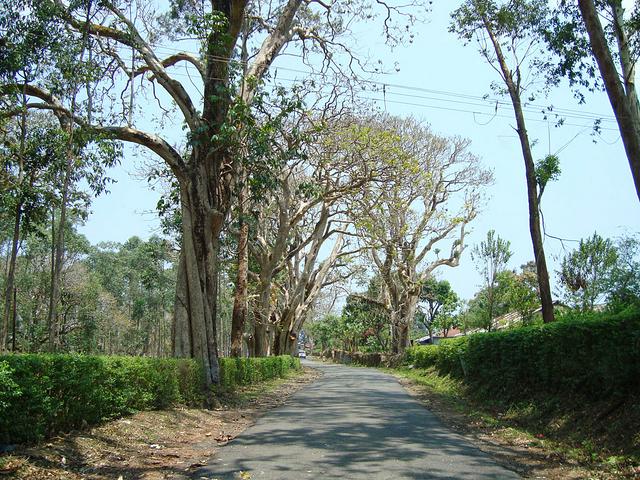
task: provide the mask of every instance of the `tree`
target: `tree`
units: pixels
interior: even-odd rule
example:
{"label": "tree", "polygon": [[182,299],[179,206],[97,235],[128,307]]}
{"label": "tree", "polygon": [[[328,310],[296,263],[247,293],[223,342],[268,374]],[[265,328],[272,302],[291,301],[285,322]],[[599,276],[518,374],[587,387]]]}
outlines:
{"label": "tree", "polygon": [[[393,331],[392,351],[399,354],[408,346],[410,328],[414,320],[422,284],[441,266],[456,267],[464,247],[465,226],[475,218],[481,199],[481,190],[491,179],[491,174],[480,166],[479,159],[468,151],[469,141],[458,137],[449,138],[438,136],[412,119],[405,120],[389,116],[383,116],[353,127],[355,137],[365,138],[377,147],[371,152],[386,169],[383,179],[370,185],[349,199],[350,216],[354,219],[355,228],[384,283],[385,302],[389,310]],[[449,255],[440,258],[442,244],[449,246]]]}
{"label": "tree", "polygon": [[490,289],[486,286],[482,287],[467,303],[466,311],[463,312],[462,319],[465,328],[480,328],[488,332],[493,330],[497,327],[495,319],[500,316],[510,312],[510,307],[508,293],[514,282],[514,272],[507,270],[501,270],[496,276],[493,287]]}
{"label": "tree", "polygon": [[601,237],[595,232],[592,237],[580,241],[578,248],[563,258],[559,272],[560,280],[565,292],[565,297],[569,304],[583,311],[592,310],[605,296],[607,292],[608,280],[616,264],[618,257],[616,249],[612,241]]}
{"label": "tree", "polygon": [[341,338],[341,330],[340,321],[341,317],[337,315],[329,314],[318,320],[312,322],[309,328],[310,333],[314,341],[314,343],[320,346],[321,352],[335,346],[337,341]]}
{"label": "tree", "polygon": [[515,311],[519,314],[522,325],[527,325],[533,322],[534,313],[539,307],[539,299],[537,279],[534,262],[529,262],[521,266],[520,273],[514,273],[505,293],[508,307],[510,311]]}
{"label": "tree", "polygon": [[[545,37],[552,51],[559,55],[559,62],[551,71],[552,82],[556,82],[566,75],[571,85],[593,89],[603,86],[607,94],[615,116],[627,157],[638,198],[640,199],[640,110],[635,83],[635,64],[637,56],[637,42],[639,13],[636,4],[631,15],[626,19],[622,0],[607,0],[603,1],[579,0],[575,3],[562,0],[554,13],[555,21],[545,33]],[[600,79],[596,79],[597,71],[600,71]]]}
{"label": "tree", "polygon": [[500,303],[501,297],[499,293],[504,282],[499,282],[500,275],[506,270],[506,266],[512,255],[510,248],[510,242],[503,239],[498,235],[496,235],[494,230],[489,230],[486,239],[472,249],[472,258],[476,263],[477,270],[483,276],[483,292],[480,298],[484,297],[482,302],[485,310],[483,317],[486,319],[484,323],[491,329],[492,322],[498,313],[497,305]]}
{"label": "tree", "polygon": [[539,192],[536,174],[536,168],[526,127],[522,99],[531,85],[527,83],[527,66],[540,41],[539,32],[548,16],[546,0],[510,0],[506,1],[484,0],[468,0],[452,14],[453,21],[450,29],[467,43],[476,37],[481,55],[499,74],[504,86],[499,91],[506,89],[513,107],[516,123],[516,129],[522,150],[527,188],[529,225],[536,265],[543,320],[546,324],[554,320],[553,304],[544,249],[540,218]]}
{"label": "tree", "polygon": [[[297,44],[303,60],[313,63],[310,57],[318,57],[325,70],[340,71],[341,58],[348,65],[359,64],[342,39],[350,34],[349,25],[354,20],[375,18],[378,6],[386,16],[385,29],[388,39],[397,40],[390,16],[403,15],[411,24],[414,13],[403,14],[403,9],[380,2],[375,7],[363,6],[358,2],[325,3],[288,0],[272,4],[251,3],[246,0],[214,0],[210,3],[171,1],[168,13],[159,16],[142,5],[124,1],[84,1],[67,3],[63,0],[34,2],[13,0],[3,11],[10,18],[9,12],[21,11],[51,19],[53,31],[63,31],[82,41],[92,54],[89,60],[110,94],[124,81],[130,89],[129,99],[120,113],[109,117],[109,109],[94,110],[89,103],[74,109],[56,92],[46,89],[42,77],[32,79],[25,85],[9,83],[0,87],[2,93],[15,95],[21,91],[40,101],[31,103],[33,108],[43,108],[95,134],[142,146],[165,160],[179,184],[182,226],[181,260],[178,267],[175,354],[202,360],[206,386],[219,382],[216,334],[218,259],[221,235],[233,203],[233,187],[242,162],[238,141],[244,117],[274,61],[287,45]],[[161,102],[170,101],[186,131],[184,153],[162,137],[161,128],[149,133],[136,127],[140,119],[134,116],[135,94],[143,88]],[[170,71],[175,65],[192,64],[201,82],[201,104]],[[197,40],[201,55],[175,51],[163,59],[158,46],[168,36],[175,41],[181,34]],[[235,54],[243,32],[248,32],[252,40],[249,63],[238,81]],[[160,96],[154,95],[157,86],[163,91]],[[96,84],[87,87],[96,92]],[[157,22],[167,27],[157,29]],[[135,21],[131,13],[135,6]],[[3,24],[12,26],[10,19]]]}
{"label": "tree", "polygon": [[459,305],[459,300],[458,296],[453,290],[449,282],[445,280],[439,281],[430,276],[423,285],[420,294],[420,302],[425,304],[425,309],[419,307],[417,318],[420,323],[422,323],[428,332],[429,336],[433,336],[434,329],[444,330],[446,337],[446,332],[455,325],[452,314]]}
{"label": "tree", "polygon": [[607,295],[607,300],[610,306],[614,309],[623,309],[629,306],[640,304],[640,241],[637,236],[627,236],[619,238],[615,243],[615,247],[617,252],[617,260],[611,272],[608,280]]}

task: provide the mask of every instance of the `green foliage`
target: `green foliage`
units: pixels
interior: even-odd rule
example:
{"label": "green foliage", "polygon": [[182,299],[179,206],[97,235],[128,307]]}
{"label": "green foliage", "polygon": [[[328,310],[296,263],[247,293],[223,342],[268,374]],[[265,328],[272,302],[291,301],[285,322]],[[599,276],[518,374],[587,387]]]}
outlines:
{"label": "green foliage", "polygon": [[486,239],[472,249],[472,258],[476,264],[476,268],[483,278],[483,287],[470,302],[470,310],[474,312],[476,326],[491,330],[494,318],[505,312],[505,301],[504,297],[508,282],[508,274],[505,270],[508,262],[512,255],[510,248],[510,242],[495,234],[495,230],[489,230]]}
{"label": "green foliage", "polygon": [[165,408],[175,403],[199,404],[202,400],[201,380],[202,374],[196,361],[181,359],[155,359],[139,357],[105,357],[97,356],[32,354],[28,355],[8,355],[1,358],[0,388],[2,404],[0,411],[0,443],[16,443],[38,440],[56,433],[128,414],[140,410]]}
{"label": "green foliage", "polygon": [[436,367],[440,374],[461,378],[473,388],[503,400],[525,399],[529,396],[548,393],[571,392],[596,398],[607,398],[637,390],[640,373],[640,311],[634,310],[614,315],[605,313],[582,315],[570,314],[562,320],[553,323],[498,332],[477,334],[444,342],[438,346],[412,347],[407,351],[406,361],[420,368]]}
{"label": "green foliage", "polygon": [[336,315],[327,315],[322,318],[309,324],[309,332],[317,346],[323,351],[330,348],[335,347],[340,335],[341,328],[340,323],[341,318]]}
{"label": "green foliage", "polygon": [[237,386],[247,385],[267,380],[284,377],[292,370],[297,370],[301,369],[300,359],[285,355],[284,356],[270,357],[230,358],[220,358],[220,369],[221,387],[228,390],[235,388]]}
{"label": "green foliage", "polygon": [[[389,324],[390,320],[388,312],[382,304],[363,295],[349,295],[342,312],[342,316],[328,315],[318,321],[313,322],[310,327],[310,332],[315,342],[323,351],[329,348],[339,349],[352,353],[357,351],[366,352],[385,352],[390,348]],[[375,285],[370,290],[371,294],[376,291]]]}
{"label": "green foliage", "polygon": [[458,296],[453,290],[449,282],[445,280],[439,281],[430,276],[423,285],[420,294],[420,302],[424,303],[424,308],[419,305],[416,315],[416,320],[424,326],[431,335],[434,329],[445,333],[450,329],[458,326],[457,317],[452,314],[458,308],[460,301]]}
{"label": "green foliage", "polygon": [[[202,369],[194,359],[159,359],[136,357],[28,354],[0,356],[0,443],[17,443],[35,441],[57,433],[129,414],[136,411],[167,408],[175,404],[201,405],[203,400]],[[234,387],[285,376],[289,371],[301,368],[299,360],[288,356],[240,359],[221,358],[221,388],[231,391]]]}
{"label": "green foliage", "polygon": [[416,346],[407,349],[405,359],[406,363],[412,364],[417,368],[426,368],[435,367],[444,375],[451,374],[458,377],[464,376],[464,370],[466,367],[462,359],[469,337],[457,337],[459,338],[443,339],[438,345]]}
{"label": "green foliage", "polygon": [[607,298],[609,308],[616,311],[626,308],[631,305],[640,306],[640,241],[638,237],[629,236],[620,238],[616,241],[617,257],[617,261],[610,274],[607,283]]}
{"label": "green foliage", "polygon": [[581,240],[577,249],[565,256],[561,263],[559,274],[564,291],[566,301],[572,306],[584,311],[592,310],[597,303],[604,298],[608,285],[608,280],[616,264],[618,257],[617,251],[612,241],[601,237],[596,232],[591,238]]}
{"label": "green foliage", "polygon": [[540,199],[549,181],[556,181],[561,174],[560,163],[558,156],[550,154],[537,162],[535,166],[535,172],[536,182],[538,186],[538,195]]}

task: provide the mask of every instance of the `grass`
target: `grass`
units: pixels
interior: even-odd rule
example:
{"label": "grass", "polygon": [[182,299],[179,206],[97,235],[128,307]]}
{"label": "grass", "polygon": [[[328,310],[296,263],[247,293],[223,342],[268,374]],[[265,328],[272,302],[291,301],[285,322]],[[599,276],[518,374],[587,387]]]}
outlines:
{"label": "grass", "polygon": [[544,449],[551,454],[603,472],[606,478],[640,478],[640,399],[638,395],[595,402],[587,398],[574,397],[568,392],[561,392],[554,397],[542,396],[517,403],[507,404],[476,391],[472,391],[460,380],[438,375],[435,369],[411,369],[403,367],[385,370],[408,380],[420,389],[428,406],[445,417],[455,413],[464,418],[469,429],[490,430],[492,435],[499,435],[505,442],[514,441],[532,447]]}

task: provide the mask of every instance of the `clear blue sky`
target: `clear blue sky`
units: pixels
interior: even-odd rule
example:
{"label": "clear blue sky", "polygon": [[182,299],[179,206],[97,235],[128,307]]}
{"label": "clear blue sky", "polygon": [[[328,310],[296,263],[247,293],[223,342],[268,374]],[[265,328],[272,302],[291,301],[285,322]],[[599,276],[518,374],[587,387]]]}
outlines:
{"label": "clear blue sky", "polygon": [[[528,222],[524,168],[518,140],[513,127],[512,112],[508,105],[500,106],[497,117],[492,118],[493,109],[475,98],[491,93],[489,86],[492,81],[499,80],[496,73],[483,61],[473,44],[465,47],[447,29],[450,12],[457,2],[435,2],[428,23],[414,26],[417,35],[412,46],[397,48],[391,52],[380,44],[378,32],[372,31],[362,36],[362,47],[380,58],[388,65],[398,62],[400,71],[391,75],[380,76],[380,81],[390,84],[386,89],[386,102],[377,102],[390,113],[413,116],[430,124],[435,132],[446,135],[461,135],[472,140],[471,148],[495,174],[495,182],[487,191],[488,200],[478,218],[473,222],[466,242],[470,247],[483,239],[489,229],[495,229],[500,236],[510,241],[514,255],[509,265],[514,268],[533,258]],[[533,155],[538,158],[560,150],[562,178],[547,187],[543,200],[547,232],[555,236],[571,239],[584,238],[596,231],[603,236],[612,237],[640,231],[640,204],[635,193],[628,164],[615,124],[607,122],[601,138],[591,136],[591,121],[584,119],[566,119],[572,125],[559,128],[535,120],[542,116],[534,112],[528,116],[529,138],[537,140]],[[110,195],[94,200],[91,218],[81,230],[91,241],[123,241],[135,234],[145,238],[157,231],[157,218],[148,212],[154,209],[158,197],[144,182],[127,174],[136,171],[137,159],[128,153],[122,166],[112,171],[118,183],[112,186]],[[464,254],[459,268],[440,270],[439,277],[449,280],[461,297],[470,298],[477,289],[480,280],[471,261],[468,249]],[[577,105],[567,87],[553,92],[553,106],[584,112],[595,112],[611,119],[611,108],[604,93],[590,96],[586,105]],[[563,246],[558,240],[546,239],[545,247],[552,277],[557,266],[557,258],[563,254]],[[396,87],[392,85],[422,88],[430,91]],[[568,241],[564,246],[570,250],[576,245]],[[371,94],[371,98],[381,98],[381,94]],[[544,99],[535,104],[548,104]],[[295,64],[289,59],[286,66]],[[182,129],[172,127],[179,134]]]}

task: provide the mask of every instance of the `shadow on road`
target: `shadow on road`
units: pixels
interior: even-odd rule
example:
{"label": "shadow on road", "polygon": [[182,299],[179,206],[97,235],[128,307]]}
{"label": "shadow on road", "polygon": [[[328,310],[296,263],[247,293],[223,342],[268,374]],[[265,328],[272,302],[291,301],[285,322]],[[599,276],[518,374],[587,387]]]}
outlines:
{"label": "shadow on road", "polygon": [[396,479],[466,478],[489,479],[519,478],[516,474],[496,465],[491,458],[445,427],[427,410],[409,396],[393,378],[374,370],[331,365],[314,365],[325,373],[320,380],[295,395],[287,406],[270,412],[256,424],[222,450],[212,464],[196,473],[196,477],[231,479],[240,471],[249,472],[252,479],[262,478],[283,479],[295,478]]}

